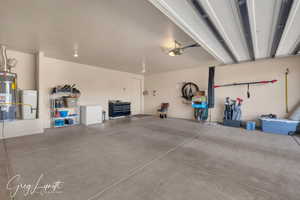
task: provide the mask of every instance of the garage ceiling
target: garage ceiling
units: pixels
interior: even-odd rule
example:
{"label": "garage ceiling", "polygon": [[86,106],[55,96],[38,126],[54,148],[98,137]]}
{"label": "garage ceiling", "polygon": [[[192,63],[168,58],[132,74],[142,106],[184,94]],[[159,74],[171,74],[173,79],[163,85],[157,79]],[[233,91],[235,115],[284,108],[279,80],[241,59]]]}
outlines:
{"label": "garage ceiling", "polygon": [[[98,66],[117,70],[135,73],[141,73],[142,69],[142,61],[145,60],[146,66],[146,73],[154,73],[173,70],[213,65],[219,62],[205,50],[202,48],[187,49],[183,56],[171,57],[162,51],[161,47],[171,47],[175,39],[179,41],[183,44],[193,44],[193,40],[147,0],[91,0],[87,1],[81,0],[28,0],[24,1],[16,0],[0,0],[0,43],[7,45],[9,49],[20,50],[24,52],[30,52],[43,51],[46,56],[80,63]],[[73,58],[74,48],[78,48],[79,58]]]}
{"label": "garage ceiling", "polygon": [[300,49],[300,28],[299,24],[300,18],[300,0],[205,0],[148,0],[166,15],[204,48],[220,61],[225,64],[272,57],[287,56],[297,53]]}
{"label": "garage ceiling", "polygon": [[[24,1],[14,0],[0,0],[0,43],[7,44],[9,48],[29,52],[44,51],[47,56],[60,59],[134,73],[142,73],[143,60],[146,64],[146,73],[150,74],[167,71],[219,64],[226,64],[245,61],[296,54],[300,49],[300,0],[163,0],[91,0],[87,1],[79,0],[28,0]],[[172,46],[175,39],[186,45],[196,42],[202,47],[189,49],[181,56],[170,57],[161,50]],[[73,58],[74,51],[78,48],[79,58]]]}

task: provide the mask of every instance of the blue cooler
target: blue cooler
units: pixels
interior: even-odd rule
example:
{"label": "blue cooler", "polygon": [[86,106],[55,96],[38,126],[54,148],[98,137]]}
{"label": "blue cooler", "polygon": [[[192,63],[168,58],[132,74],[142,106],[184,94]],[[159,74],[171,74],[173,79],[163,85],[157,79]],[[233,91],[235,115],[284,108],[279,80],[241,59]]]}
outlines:
{"label": "blue cooler", "polygon": [[295,121],[283,119],[277,119],[265,118],[261,118],[262,131],[264,132],[271,133],[287,135],[291,135],[295,133],[300,131],[300,121]]}

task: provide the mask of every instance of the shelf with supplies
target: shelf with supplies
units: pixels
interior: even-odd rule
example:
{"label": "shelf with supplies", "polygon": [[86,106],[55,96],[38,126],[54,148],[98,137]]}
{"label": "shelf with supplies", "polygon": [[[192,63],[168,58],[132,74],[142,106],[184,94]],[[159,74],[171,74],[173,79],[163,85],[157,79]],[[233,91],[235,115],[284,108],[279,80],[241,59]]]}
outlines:
{"label": "shelf with supplies", "polygon": [[73,116],[59,117],[53,117],[52,119],[54,120],[59,119],[63,119],[74,118],[81,117],[78,115],[71,115]]}
{"label": "shelf with supplies", "polygon": [[51,123],[51,127],[56,128],[62,127],[66,127],[80,124],[80,108],[78,104],[79,99],[80,95],[80,91],[79,90],[75,88],[75,85],[69,86],[71,85],[66,85],[62,86],[58,86],[54,88],[52,88],[50,96],[50,109]]}

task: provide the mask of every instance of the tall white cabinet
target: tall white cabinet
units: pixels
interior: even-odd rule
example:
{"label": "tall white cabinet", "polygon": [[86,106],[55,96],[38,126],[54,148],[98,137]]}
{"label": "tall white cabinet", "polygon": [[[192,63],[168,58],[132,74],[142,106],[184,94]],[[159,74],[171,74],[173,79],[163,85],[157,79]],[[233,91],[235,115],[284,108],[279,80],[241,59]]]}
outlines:
{"label": "tall white cabinet", "polygon": [[22,119],[26,120],[31,119],[36,119],[37,111],[37,91],[35,90],[21,90],[20,93],[20,98],[22,103],[21,106],[21,115]]}

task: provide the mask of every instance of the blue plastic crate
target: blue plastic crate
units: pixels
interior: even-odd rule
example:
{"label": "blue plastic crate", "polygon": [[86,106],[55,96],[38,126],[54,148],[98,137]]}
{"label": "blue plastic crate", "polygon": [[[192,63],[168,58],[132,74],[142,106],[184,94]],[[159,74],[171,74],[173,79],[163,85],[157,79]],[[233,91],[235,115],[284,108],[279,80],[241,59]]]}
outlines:
{"label": "blue plastic crate", "polygon": [[192,107],[195,108],[203,109],[207,108],[207,102],[199,102],[201,103],[192,102]]}
{"label": "blue plastic crate", "polygon": [[64,111],[59,111],[60,117],[67,117],[68,115],[68,110],[62,110]]}
{"label": "blue plastic crate", "polygon": [[246,129],[249,131],[252,131],[256,129],[256,123],[253,121],[247,121],[246,125]]}
{"label": "blue plastic crate", "polygon": [[233,127],[241,127],[242,123],[242,121],[238,120],[228,120],[224,119],[223,121],[223,125]]}
{"label": "blue plastic crate", "polygon": [[261,118],[262,131],[264,132],[271,133],[287,135],[291,135],[299,131],[300,129],[300,122],[298,121],[294,121],[283,119],[277,119],[265,118]]}
{"label": "blue plastic crate", "polygon": [[56,127],[60,127],[65,125],[65,120],[57,119],[59,120],[55,120],[54,124]]}

